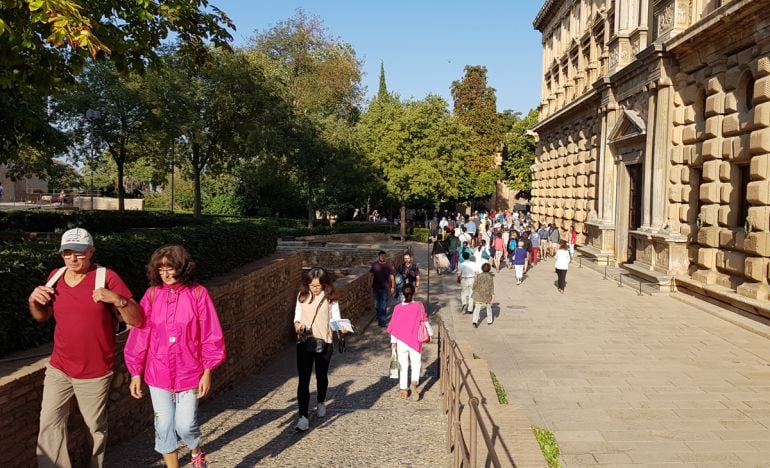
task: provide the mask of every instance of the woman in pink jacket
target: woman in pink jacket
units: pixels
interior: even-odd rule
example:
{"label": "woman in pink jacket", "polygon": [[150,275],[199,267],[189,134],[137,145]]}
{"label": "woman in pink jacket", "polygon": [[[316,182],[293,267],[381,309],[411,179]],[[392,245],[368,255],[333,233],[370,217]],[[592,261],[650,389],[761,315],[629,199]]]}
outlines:
{"label": "woman in pink jacket", "polygon": [[200,432],[197,419],[198,400],[208,394],[211,388],[211,371],[225,360],[224,338],[215,308],[207,289],[192,281],[195,265],[186,249],[178,245],[166,245],[154,252],[146,269],[151,286],[144,295],[140,303],[146,313],[143,327],[131,329],[124,351],[125,360],[131,375],[130,394],[138,399],[143,397],[141,386],[143,376],[149,388],[155,416],[155,450],[163,455],[167,467],[178,467],[178,438],[182,439],[192,452],[192,465],[197,468],[207,467],[204,451],[200,447]]}
{"label": "woman in pink jacket", "polygon": [[421,357],[422,343],[418,337],[420,326],[425,325],[430,340],[433,334],[424,306],[420,301],[414,301],[415,288],[413,284],[406,284],[403,289],[404,301],[394,307],[394,311],[387,330],[391,337],[391,346],[397,353],[400,368],[399,379],[400,398],[409,398],[409,393],[407,386],[408,370],[411,363],[411,384],[412,392],[416,399],[420,399],[418,387],[421,368]]}

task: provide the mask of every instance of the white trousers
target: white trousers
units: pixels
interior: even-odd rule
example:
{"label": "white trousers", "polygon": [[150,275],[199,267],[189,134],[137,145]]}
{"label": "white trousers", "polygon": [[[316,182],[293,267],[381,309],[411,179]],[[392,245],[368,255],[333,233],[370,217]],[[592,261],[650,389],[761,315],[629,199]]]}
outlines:
{"label": "white trousers", "polygon": [[418,383],[421,370],[421,353],[411,348],[401,341],[397,340],[396,345],[396,349],[400,367],[399,380],[399,388],[403,390],[408,388],[408,371],[411,361],[411,382]]}
{"label": "white trousers", "polygon": [[472,321],[477,324],[479,323],[481,310],[484,309],[486,310],[486,315],[487,323],[489,324],[493,323],[493,318],[491,304],[483,304],[477,302],[473,311]]}
{"label": "white trousers", "polygon": [[517,280],[521,280],[523,277],[524,265],[514,265],[515,273]]}
{"label": "white trousers", "polygon": [[464,276],[461,280],[461,305],[466,306],[467,304],[467,309],[469,312],[473,310],[474,305],[474,301],[472,297],[473,290],[473,286],[475,281],[475,277],[470,277],[466,278]]}

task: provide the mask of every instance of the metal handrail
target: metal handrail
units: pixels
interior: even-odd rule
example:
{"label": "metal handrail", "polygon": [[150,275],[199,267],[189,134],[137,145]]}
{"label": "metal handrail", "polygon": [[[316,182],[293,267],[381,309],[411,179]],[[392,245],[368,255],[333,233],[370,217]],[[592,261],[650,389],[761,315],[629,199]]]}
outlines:
{"label": "metal handrail", "polygon": [[[493,440],[481,414],[480,401],[471,389],[468,380],[473,378],[469,368],[462,355],[456,342],[449,337],[448,331],[442,319],[437,317],[439,337],[440,386],[443,409],[448,418],[448,451],[453,454],[453,466],[475,468],[477,464],[478,452],[478,439],[479,433],[486,448],[487,454],[486,466],[502,467],[495,449]],[[468,433],[463,432],[462,422],[466,412],[468,420]],[[461,391],[467,395],[467,404],[461,404]],[[467,368],[467,373],[462,371]]]}
{"label": "metal handrail", "polygon": [[[616,279],[608,272],[611,255],[605,255],[597,258],[603,258],[605,259],[603,271],[603,279],[605,280],[610,279],[618,281],[618,287],[631,286],[628,284],[623,284],[623,275],[618,275],[618,279]],[[634,278],[633,282],[639,282],[637,295],[642,296],[643,294],[643,285],[650,285],[667,286],[654,281],[647,281],[636,278]],[[670,293],[676,292],[676,287],[675,282],[672,278],[668,285]],[[582,268],[582,259],[584,258],[582,255],[578,257],[578,268]]]}

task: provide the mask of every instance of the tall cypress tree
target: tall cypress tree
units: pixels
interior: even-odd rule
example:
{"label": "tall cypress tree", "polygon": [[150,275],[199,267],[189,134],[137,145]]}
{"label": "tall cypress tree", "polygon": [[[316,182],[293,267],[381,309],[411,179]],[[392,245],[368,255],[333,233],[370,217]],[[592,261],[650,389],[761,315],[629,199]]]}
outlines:
{"label": "tall cypress tree", "polygon": [[380,99],[385,97],[388,95],[385,78],[384,63],[385,62],[381,61],[381,65],[379,81],[379,88],[377,98]]}

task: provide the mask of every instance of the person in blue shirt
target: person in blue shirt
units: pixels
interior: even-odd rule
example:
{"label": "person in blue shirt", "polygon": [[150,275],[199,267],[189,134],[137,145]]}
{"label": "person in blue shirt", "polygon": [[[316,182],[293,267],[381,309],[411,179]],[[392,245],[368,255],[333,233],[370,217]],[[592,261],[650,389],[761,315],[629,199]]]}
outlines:
{"label": "person in blue shirt", "polygon": [[540,241],[540,248],[539,252],[540,259],[548,258],[549,254],[549,232],[546,225],[540,223],[539,227],[538,234]]}
{"label": "person in blue shirt", "polygon": [[472,247],[476,245],[477,226],[472,217],[468,222],[464,224],[467,233],[470,237],[470,246]]}
{"label": "person in blue shirt", "polygon": [[530,261],[533,266],[536,266],[538,262],[540,243],[540,237],[538,231],[534,228],[532,228],[529,238],[531,245],[530,253],[531,257]]}
{"label": "person in blue shirt", "polygon": [[518,245],[514,250],[512,256],[512,261],[515,271],[517,285],[521,284],[523,280],[523,275],[528,265],[527,256],[527,252],[524,246],[524,241],[519,240]]}

